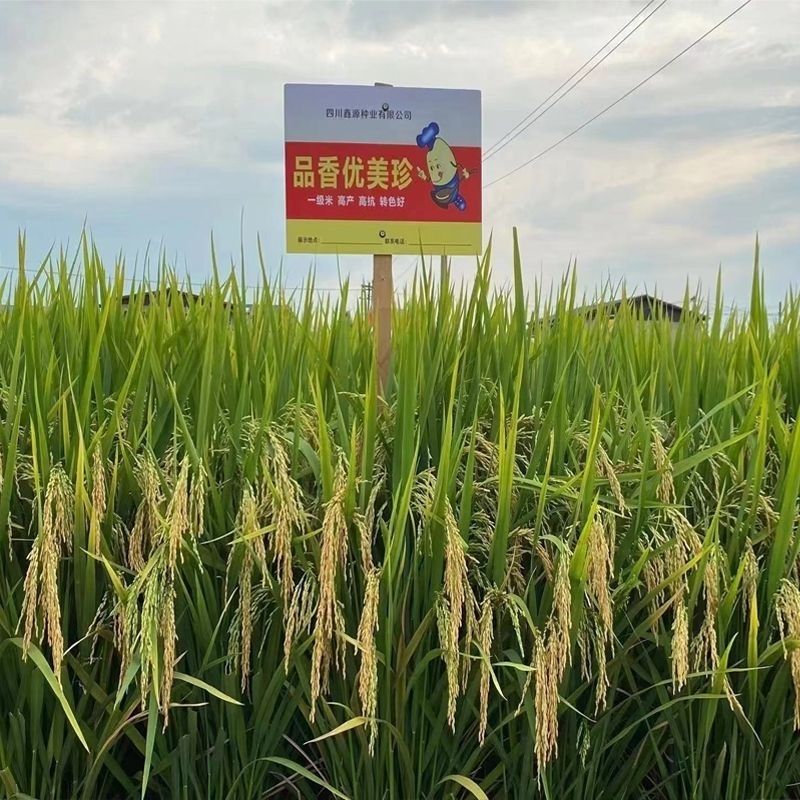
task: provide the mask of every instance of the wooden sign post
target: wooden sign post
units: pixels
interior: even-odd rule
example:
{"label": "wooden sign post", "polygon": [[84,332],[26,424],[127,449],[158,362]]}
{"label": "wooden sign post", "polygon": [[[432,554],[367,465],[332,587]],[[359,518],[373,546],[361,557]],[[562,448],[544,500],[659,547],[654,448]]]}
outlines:
{"label": "wooden sign post", "polygon": [[[387,389],[389,369],[391,357],[391,341],[393,284],[392,275],[392,254],[373,254],[373,320],[375,339],[375,352],[379,391],[385,393]],[[375,82],[374,86],[392,88],[391,83]]]}
{"label": "wooden sign post", "polygon": [[450,253],[461,256],[481,253],[481,181],[475,174],[481,163],[481,93],[475,90],[395,87],[381,82],[373,86],[312,84],[286,84],[284,88],[286,247],[288,253],[373,256],[372,321],[374,327],[376,383],[384,397],[389,390],[392,348],[393,277],[391,256]]}
{"label": "wooden sign post", "polygon": [[374,254],[373,259],[373,280],[372,291],[373,313],[373,323],[375,335],[375,352],[379,390],[385,393],[387,389],[391,352],[392,324],[393,285],[392,268],[392,256],[388,254]]}

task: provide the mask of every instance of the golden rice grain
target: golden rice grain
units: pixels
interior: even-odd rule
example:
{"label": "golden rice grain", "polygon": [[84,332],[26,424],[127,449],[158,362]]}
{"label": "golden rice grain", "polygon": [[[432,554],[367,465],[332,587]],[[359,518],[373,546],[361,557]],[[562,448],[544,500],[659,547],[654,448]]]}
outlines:
{"label": "golden rice grain", "polygon": [[686,685],[689,669],[689,637],[688,614],[684,596],[682,592],[678,598],[675,610],[672,631],[671,655],[672,681],[673,692],[677,693]]}
{"label": "golden rice grain", "polygon": [[319,574],[319,599],[312,656],[311,681],[311,701],[310,722],[314,724],[318,697],[328,692],[330,669],[334,645],[333,637],[340,615],[336,590],[337,581],[347,541],[347,526],[344,510],[345,495],[347,488],[347,471],[344,459],[340,457],[335,476],[332,496],[325,506],[322,529]]}
{"label": "golden rice grain", "polygon": [[273,558],[283,600],[284,625],[294,590],[293,557],[292,549],[294,535],[303,533],[307,527],[307,516],[302,501],[302,493],[299,485],[292,476],[284,439],[273,429],[269,430],[270,458],[265,457],[262,467],[265,478],[265,484],[262,490],[266,506],[274,524],[274,533],[272,539]]}
{"label": "golden rice grain", "polygon": [[488,592],[481,603],[481,610],[478,625],[478,643],[481,657],[480,668],[479,703],[480,708],[479,715],[479,725],[478,740],[480,746],[484,743],[488,717],[488,711],[490,672],[490,657],[494,633],[493,618],[493,611],[494,597],[492,592]]}
{"label": "golden rice grain", "polygon": [[369,730],[369,753],[373,756],[377,733],[377,716],[378,667],[375,635],[378,629],[378,612],[380,577],[380,571],[374,568],[367,572],[363,607],[357,635],[361,658],[357,681],[362,715],[366,717]]}
{"label": "golden rice grain", "polygon": [[[459,694],[458,667],[458,642],[462,621],[467,623],[468,629],[472,628],[474,621],[473,595],[469,584],[467,568],[465,546],[448,499],[445,498],[445,539],[443,592],[447,602],[447,628],[445,659],[455,663],[448,664],[448,720],[451,730],[455,729],[456,702]],[[471,638],[471,630],[467,631]]]}
{"label": "golden rice grain", "polygon": [[561,632],[556,627],[550,627],[546,634],[546,643],[539,642],[535,643],[534,659],[536,678],[535,691],[536,731],[534,747],[540,777],[547,763],[556,757],[558,749],[558,705],[559,701],[558,688],[562,673],[563,652],[565,648]]}
{"label": "golden rice grain", "polygon": [[100,528],[106,513],[107,504],[105,471],[99,447],[93,451],[92,464],[92,483],[90,528],[89,549],[95,556],[100,554]]}
{"label": "golden rice grain", "polygon": [[597,472],[608,481],[613,496],[614,496],[619,512],[623,515],[627,510],[627,506],[615,468],[602,444],[598,444],[597,451]]}
{"label": "golden rice grain", "polygon": [[750,537],[746,539],[744,552],[742,557],[744,563],[742,587],[742,595],[743,607],[746,614],[755,603],[759,574],[758,561]]}
{"label": "golden rice grain", "polygon": [[654,425],[652,428],[651,449],[653,455],[655,467],[660,476],[657,494],[659,501],[665,504],[675,504],[675,491],[674,487],[672,465],[665,447],[660,433]]}
{"label": "golden rice grain", "polygon": [[162,499],[162,495],[157,464],[149,453],[137,459],[137,474],[139,486],[142,493],[142,500],[137,510],[128,546],[128,564],[137,573],[144,568],[151,547],[156,537],[159,524],[159,505]]}
{"label": "golden rice grain", "polygon": [[305,574],[296,585],[290,605],[284,628],[284,641],[283,646],[285,675],[289,672],[290,659],[295,639],[300,631],[309,630],[316,610],[317,601],[316,590],[316,583],[313,575]]}
{"label": "golden rice grain", "polygon": [[46,489],[43,506],[42,521],[29,556],[29,562],[24,583],[24,594],[20,621],[24,622],[23,645],[23,657],[27,656],[32,640],[39,635],[39,614],[42,620],[42,637],[46,636],[51,652],[53,671],[59,681],[64,649],[64,643],[61,628],[61,608],[58,587],[58,567],[62,554],[69,552],[71,548],[72,515],[74,506],[72,486],[61,465],[57,463],[51,470]]}
{"label": "golden rice grain", "polygon": [[794,730],[800,730],[800,650],[795,647],[790,651],[786,646],[786,639],[790,637],[796,639],[800,637],[800,591],[797,586],[785,578],[781,583],[775,596],[775,608],[785,660],[789,662],[790,670],[795,694],[794,713]]}
{"label": "golden rice grain", "polygon": [[236,526],[238,541],[234,548],[241,553],[238,582],[239,590],[238,618],[240,627],[240,669],[242,692],[247,690],[250,672],[253,628],[252,601],[252,589],[253,571],[257,566],[261,572],[263,582],[266,570],[266,557],[263,536],[258,521],[258,506],[250,485],[246,484],[244,489]]}
{"label": "golden rice grain", "polygon": [[604,636],[610,641],[613,624],[613,612],[610,586],[613,575],[613,559],[608,537],[603,522],[603,513],[599,510],[595,515],[589,533],[586,573],[587,577],[587,584],[596,606],[602,624]]}

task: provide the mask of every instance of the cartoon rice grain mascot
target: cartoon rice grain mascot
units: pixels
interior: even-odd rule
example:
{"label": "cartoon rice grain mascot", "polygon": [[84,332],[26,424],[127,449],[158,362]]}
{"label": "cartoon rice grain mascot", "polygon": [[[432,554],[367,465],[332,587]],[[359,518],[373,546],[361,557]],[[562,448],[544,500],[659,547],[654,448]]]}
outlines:
{"label": "cartoon rice grain mascot", "polygon": [[459,192],[460,182],[469,178],[470,174],[466,168],[460,167],[451,148],[445,140],[439,137],[440,128],[436,122],[430,122],[415,139],[419,147],[427,150],[427,173],[421,169],[417,170],[421,180],[430,180],[433,186],[431,196],[434,202],[441,208],[446,208],[452,205],[460,211],[465,211],[467,202]]}

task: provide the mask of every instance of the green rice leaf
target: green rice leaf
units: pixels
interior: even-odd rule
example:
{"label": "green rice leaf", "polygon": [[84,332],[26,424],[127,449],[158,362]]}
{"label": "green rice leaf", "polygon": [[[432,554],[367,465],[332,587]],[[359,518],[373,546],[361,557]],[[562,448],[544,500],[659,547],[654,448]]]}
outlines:
{"label": "green rice leaf", "polygon": [[487,795],[473,779],[459,774],[452,774],[445,776],[439,783],[443,783],[447,781],[453,781],[469,791],[471,795],[479,800],[489,800]]}

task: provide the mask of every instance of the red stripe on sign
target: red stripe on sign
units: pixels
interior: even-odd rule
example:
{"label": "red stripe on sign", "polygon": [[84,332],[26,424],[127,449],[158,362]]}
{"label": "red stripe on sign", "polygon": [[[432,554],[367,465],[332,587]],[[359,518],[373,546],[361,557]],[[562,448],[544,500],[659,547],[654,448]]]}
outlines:
{"label": "red stripe on sign", "polygon": [[481,222],[481,148],[439,146],[432,153],[431,170],[427,160],[428,151],[413,144],[363,144],[286,142],[285,150],[286,215],[288,219],[392,220],[455,222]]}

